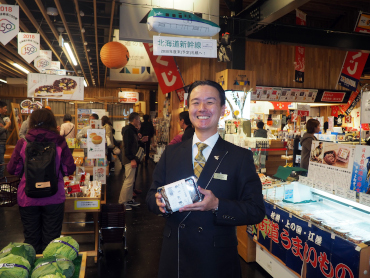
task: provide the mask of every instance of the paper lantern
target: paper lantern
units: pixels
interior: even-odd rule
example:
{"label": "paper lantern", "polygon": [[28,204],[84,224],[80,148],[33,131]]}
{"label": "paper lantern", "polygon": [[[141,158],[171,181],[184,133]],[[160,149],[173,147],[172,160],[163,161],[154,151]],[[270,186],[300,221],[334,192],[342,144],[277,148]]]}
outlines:
{"label": "paper lantern", "polygon": [[100,57],[103,64],[107,67],[112,69],[116,69],[121,68],[125,66],[129,60],[129,52],[127,48],[122,44],[118,42],[110,42],[105,44],[102,48],[100,52]]}

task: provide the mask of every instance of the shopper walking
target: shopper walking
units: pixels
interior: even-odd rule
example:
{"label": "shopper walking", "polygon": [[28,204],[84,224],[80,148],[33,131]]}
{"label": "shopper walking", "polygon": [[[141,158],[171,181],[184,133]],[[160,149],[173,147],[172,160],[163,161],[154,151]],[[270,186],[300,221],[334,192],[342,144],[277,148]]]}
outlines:
{"label": "shopper walking", "polygon": [[[62,227],[64,211],[65,194],[63,176],[73,174],[76,168],[70,151],[64,138],[58,132],[55,118],[52,112],[45,108],[34,111],[30,117],[30,128],[25,140],[21,139],[18,141],[7,168],[8,172],[13,175],[21,175],[21,179],[17,193],[17,199],[24,231],[25,243],[31,244],[35,249],[37,254],[41,254],[45,247],[54,239],[60,236]],[[49,197],[37,198],[27,197],[25,190],[26,185],[25,168],[27,142],[53,142],[56,146],[55,167],[58,174],[58,188],[57,193]]]}
{"label": "shopper walking", "polygon": [[147,136],[149,140],[144,143],[145,155],[145,166],[147,166],[149,160],[149,156],[151,140],[154,134],[154,127],[151,121],[150,120],[150,115],[147,115],[147,114],[143,116],[143,121],[141,124],[141,128],[139,132],[141,133],[143,137]]}
{"label": "shopper walking", "polygon": [[72,120],[72,116],[69,114],[65,114],[63,118],[63,123],[60,128],[60,135],[66,138],[75,138],[75,125],[71,122]]}
{"label": "shopper walking", "polygon": [[10,129],[11,123],[10,119],[6,122],[5,123],[4,118],[7,112],[7,105],[4,101],[0,101],[0,178],[4,178],[4,169],[5,169],[4,162],[5,149],[8,131]]}
{"label": "shopper walking", "polygon": [[300,140],[301,146],[302,146],[301,157],[301,163],[300,167],[308,170],[309,162],[311,151],[312,141],[318,139],[313,135],[316,133],[320,132],[320,122],[317,120],[313,119],[309,119],[306,124],[306,129],[307,131]]}
{"label": "shopper walking", "polygon": [[[198,186],[200,193],[204,195],[203,201],[182,207],[179,212],[167,215],[163,236],[162,250],[160,258],[159,277],[184,277],[201,278],[205,277],[220,278],[241,278],[240,259],[238,253],[235,226],[260,223],[265,215],[261,182],[255,170],[252,152],[225,141],[220,137],[217,131],[218,121],[225,111],[225,92],[218,83],[211,81],[196,81],[190,86],[188,98],[190,119],[195,128],[195,133],[192,140],[187,140],[175,145],[167,146],[156,167],[153,174],[153,182],[146,199],[149,209],[156,214],[165,213],[165,204],[161,202],[162,195],[157,192],[157,188],[194,175],[198,177]],[[172,192],[175,198],[178,192]]]}
{"label": "shopper walking", "polygon": [[113,131],[112,133],[113,128],[112,124],[110,120],[107,116],[103,116],[101,119],[103,128],[105,129],[106,135],[105,133],[106,138],[107,154],[107,158],[109,165],[109,171],[114,171],[114,164],[112,156],[112,153],[114,146],[115,148],[113,136]]}
{"label": "shopper walking", "polygon": [[129,115],[129,125],[125,126],[122,130],[123,144],[123,159],[122,163],[125,169],[125,179],[123,183],[119,198],[119,203],[125,205],[127,211],[132,210],[132,207],[138,206],[141,204],[133,200],[133,186],[135,179],[135,175],[138,165],[140,162],[136,155],[139,148],[138,130],[140,123],[140,117],[138,113],[134,112]]}

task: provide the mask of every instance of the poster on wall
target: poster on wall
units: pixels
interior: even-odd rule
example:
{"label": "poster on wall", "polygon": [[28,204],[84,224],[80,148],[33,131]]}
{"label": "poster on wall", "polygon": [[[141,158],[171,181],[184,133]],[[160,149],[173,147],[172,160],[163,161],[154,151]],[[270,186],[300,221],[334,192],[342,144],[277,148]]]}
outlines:
{"label": "poster on wall", "polygon": [[316,97],[318,92],[318,90],[314,89],[309,89],[308,92],[307,99],[306,97],[306,102],[315,102]]}
{"label": "poster on wall", "polygon": [[290,94],[291,90],[290,88],[282,88],[281,93],[281,97],[280,95],[279,101],[288,101],[288,98]]}
{"label": "poster on wall", "polygon": [[10,41],[18,34],[19,30],[19,6],[17,5],[8,5],[0,4],[0,42],[4,45],[5,45]]}
{"label": "poster on wall", "polygon": [[34,61],[34,65],[39,72],[43,71],[41,70],[49,69],[51,68],[52,52],[51,50],[40,50],[39,54]]}
{"label": "poster on wall", "polygon": [[54,99],[73,100],[84,100],[84,77],[70,76],[63,76],[31,73],[27,77],[27,97],[50,98]]}
{"label": "poster on wall", "polygon": [[127,49],[129,53],[129,59],[127,63],[123,68],[115,69],[110,69],[110,80],[120,81],[151,82],[157,82],[157,78],[154,69],[144,46],[142,42],[122,40],[118,40],[118,32],[120,31],[116,29],[114,32],[115,41],[122,43]]}
{"label": "poster on wall", "polygon": [[297,101],[302,102],[306,102],[308,95],[309,90],[307,89],[301,89],[298,94],[297,97]]}
{"label": "poster on wall", "polygon": [[260,99],[260,100],[264,101],[263,100],[267,101],[265,100],[269,100],[271,92],[272,92],[272,88],[270,87],[262,87],[262,91]]}
{"label": "poster on wall", "polygon": [[316,188],[324,190],[332,193],[334,189],[349,190],[351,181],[355,152],[355,146],[325,142],[313,141],[312,144],[309,165],[308,177],[314,182]]}
{"label": "poster on wall", "polygon": [[252,92],[251,96],[251,100],[259,100],[261,99],[261,95],[263,88],[264,87],[256,87],[256,90]]}
{"label": "poster on wall", "polygon": [[357,145],[355,151],[355,155],[353,169],[350,189],[355,191],[359,193],[363,193],[370,194],[370,183],[369,179],[370,163],[370,146],[362,145]]}
{"label": "poster on wall", "polygon": [[91,110],[89,109],[77,109],[77,126],[78,132],[83,128],[89,125],[90,124],[90,120],[89,118],[91,114]]}
{"label": "poster on wall", "polygon": [[101,166],[97,167],[93,167],[93,180],[95,181],[99,181],[103,184],[106,184],[106,166]]}
{"label": "poster on wall", "polygon": [[281,93],[281,88],[279,87],[273,87],[271,93],[269,100],[272,101],[278,101],[280,97]]}
{"label": "poster on wall", "polygon": [[38,55],[39,57],[40,45],[40,34],[34,33],[25,33],[19,32],[18,35],[18,54],[25,60],[29,63],[31,63]]}
{"label": "poster on wall", "polygon": [[287,98],[288,101],[295,102],[297,99],[298,94],[299,96],[300,90],[301,89],[292,89],[294,88],[290,89],[290,93]]}
{"label": "poster on wall", "polygon": [[105,129],[89,129],[87,132],[87,158],[90,159],[101,158],[105,158]]}

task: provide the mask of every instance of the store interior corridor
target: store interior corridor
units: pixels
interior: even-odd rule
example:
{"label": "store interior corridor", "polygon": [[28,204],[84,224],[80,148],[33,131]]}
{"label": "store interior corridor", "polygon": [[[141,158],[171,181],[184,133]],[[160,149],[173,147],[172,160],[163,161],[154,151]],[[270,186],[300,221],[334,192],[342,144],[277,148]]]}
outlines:
{"label": "store interior corridor", "polygon": [[[145,202],[145,196],[151,184],[152,175],[155,165],[153,161],[150,161],[147,167],[140,165],[136,184],[136,189],[140,189],[144,192],[137,196],[136,200],[141,203],[141,206],[130,211],[126,212],[127,238],[127,242],[128,252],[125,254],[123,243],[106,243],[102,245],[103,254],[99,258],[96,264],[93,257],[87,257],[86,273],[84,277],[93,278],[97,277],[112,278],[151,278],[157,277],[158,266],[162,240],[162,231],[164,226],[165,220],[161,217],[156,216],[148,211]],[[0,227],[0,249],[4,247],[10,242],[23,242],[24,238],[19,212],[18,205],[11,207],[4,207],[0,208],[0,217],[2,224]],[[84,213],[75,213],[73,214],[65,214],[63,227],[63,231],[81,231],[93,229],[93,223],[81,223],[84,222],[92,222],[93,218],[92,215]],[[119,162],[116,161],[115,172],[110,175],[107,182],[107,203],[117,203],[120,191],[124,178],[124,171],[121,167]],[[247,263],[241,258],[242,277],[255,278],[266,278],[271,276],[256,263]],[[84,235],[72,235],[80,245],[80,251],[90,250],[94,249],[94,238],[93,234],[88,234]],[[67,222],[78,222],[77,224]]]}

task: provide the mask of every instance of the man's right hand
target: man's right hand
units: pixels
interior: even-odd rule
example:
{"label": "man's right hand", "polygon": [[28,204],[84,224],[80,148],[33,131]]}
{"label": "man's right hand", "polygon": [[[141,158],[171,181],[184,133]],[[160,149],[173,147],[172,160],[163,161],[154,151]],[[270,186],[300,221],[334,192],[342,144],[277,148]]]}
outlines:
{"label": "man's right hand", "polygon": [[4,128],[7,129],[11,126],[11,121],[9,120],[6,124]]}
{"label": "man's right hand", "polygon": [[136,160],[131,160],[131,167],[133,168],[137,168],[137,164]]}
{"label": "man's right hand", "polygon": [[164,203],[163,204],[161,200],[162,196],[161,194],[157,192],[155,195],[156,201],[156,203],[159,208],[159,209],[162,213],[166,213],[165,209],[164,208],[166,205]]}

